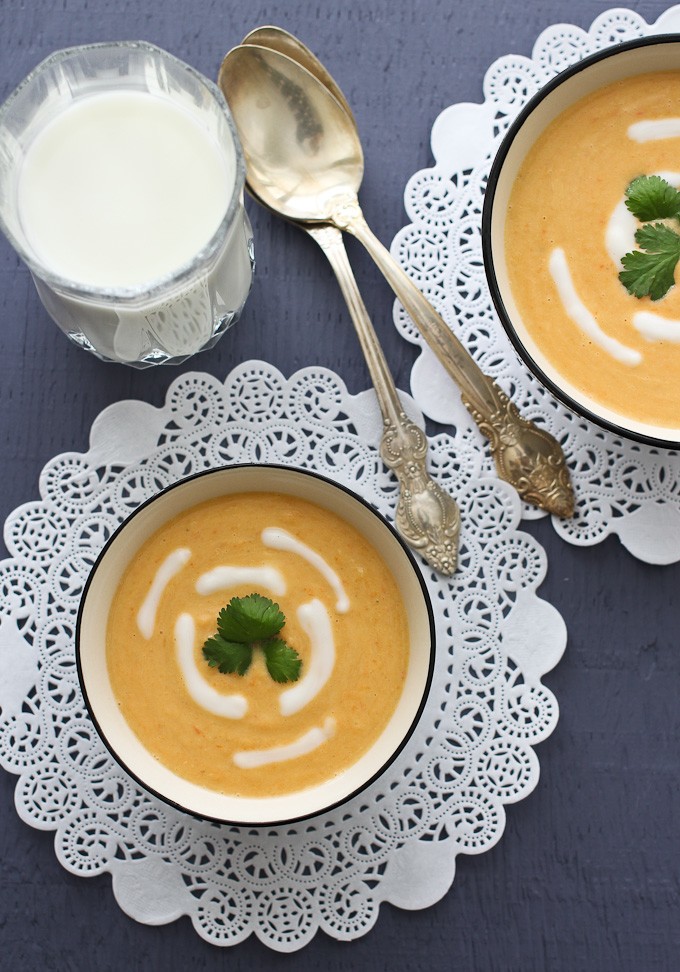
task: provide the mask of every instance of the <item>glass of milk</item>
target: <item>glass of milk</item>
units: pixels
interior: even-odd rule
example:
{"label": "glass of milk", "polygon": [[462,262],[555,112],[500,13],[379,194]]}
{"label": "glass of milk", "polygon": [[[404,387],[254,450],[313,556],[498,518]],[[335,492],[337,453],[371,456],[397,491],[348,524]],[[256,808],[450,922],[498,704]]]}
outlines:
{"label": "glass of milk", "polygon": [[233,120],[219,88],[177,58],[146,42],[119,42],[60,50],[39,65],[0,107],[0,227],[30,269],[45,309],[73,342],[105,360],[143,367],[159,363],[178,363],[198,351],[211,347],[240,314],[252,282],[253,257],[251,228],[243,205],[245,167]]}

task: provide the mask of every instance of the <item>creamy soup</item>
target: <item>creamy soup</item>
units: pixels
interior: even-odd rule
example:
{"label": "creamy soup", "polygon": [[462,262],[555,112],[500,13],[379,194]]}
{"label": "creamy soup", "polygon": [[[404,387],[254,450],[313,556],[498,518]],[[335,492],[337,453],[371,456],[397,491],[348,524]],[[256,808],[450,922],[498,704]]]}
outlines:
{"label": "creamy soup", "polygon": [[643,75],[619,81],[583,99],[564,112],[542,134],[524,161],[512,190],[506,224],[506,256],[511,289],[528,332],[557,371],[575,386],[609,409],[639,421],[665,427],[680,427],[680,289],[675,285],[661,301],[631,297],[618,279],[621,256],[635,248],[634,233],[639,224],[624,206],[624,193],[631,180],[640,175],[658,174],[680,187],[680,71]]}
{"label": "creamy soup", "polygon": [[[406,613],[393,576],[371,545],[351,525],[328,511],[292,496],[266,493],[233,495],[205,502],[173,519],[145,543],[124,574],[111,607],[107,632],[107,662],[114,694],[128,723],[148,750],[178,775],[215,791],[240,796],[272,796],[293,792],[325,781],[355,762],[381,734],[400,699],[408,666],[409,636]],[[280,636],[298,652],[303,664],[298,681],[279,684],[270,677],[261,651],[256,650],[246,675],[224,674],[209,666],[202,653],[203,642],[215,633],[218,612],[233,598],[256,592],[277,602],[287,619]]]}

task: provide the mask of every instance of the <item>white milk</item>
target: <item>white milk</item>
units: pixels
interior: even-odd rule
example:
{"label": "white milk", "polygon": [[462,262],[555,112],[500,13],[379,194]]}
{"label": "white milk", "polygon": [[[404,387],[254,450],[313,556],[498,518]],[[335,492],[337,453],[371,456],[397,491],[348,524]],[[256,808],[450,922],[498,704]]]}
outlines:
{"label": "white milk", "polygon": [[165,361],[179,361],[214,344],[220,334],[238,318],[252,281],[251,231],[240,193],[224,238],[214,253],[203,254],[188,277],[175,274],[194,260],[214,237],[233,197],[237,179],[236,150],[227,128],[220,143],[202,123],[208,109],[172,98],[132,89],[110,89],[78,98],[49,121],[29,143],[18,179],[17,209],[25,236],[38,264],[74,285],[66,290],[46,283],[39,273],[33,275],[41,300],[49,313],[74,342],[104,358],[141,367]]}
{"label": "white milk", "polygon": [[234,186],[235,166],[191,113],[169,99],[134,90],[117,90],[81,97],[52,119],[29,145],[19,178],[17,207],[26,238],[41,263],[58,275],[81,284],[103,288],[136,287],[172,273],[192,259],[211,239],[225,214]]}

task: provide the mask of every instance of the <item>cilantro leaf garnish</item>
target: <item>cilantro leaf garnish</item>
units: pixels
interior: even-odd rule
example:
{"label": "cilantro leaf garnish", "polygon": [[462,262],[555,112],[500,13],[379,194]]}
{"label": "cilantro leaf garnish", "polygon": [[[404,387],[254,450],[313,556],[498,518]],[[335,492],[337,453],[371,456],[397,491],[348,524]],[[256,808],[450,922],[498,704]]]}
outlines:
{"label": "cilantro leaf garnish", "polygon": [[647,222],[667,218],[679,217],[680,213],[680,193],[664,179],[657,175],[638,177],[631,182],[626,191],[626,205],[630,212],[641,222]]}
{"label": "cilantro leaf garnish", "polygon": [[296,651],[280,639],[273,639],[262,644],[268,671],[273,680],[280,683],[298,680],[302,663]]}
{"label": "cilantro leaf garnish", "polygon": [[627,253],[622,259],[623,269],[618,276],[628,292],[639,298],[647,296],[656,301],[662,298],[674,284],[674,271],[680,256],[680,235],[663,223],[646,224],[637,230],[635,238],[640,249]]}
{"label": "cilantro leaf garnish", "polygon": [[254,593],[242,598],[233,598],[226,607],[221,610],[218,619],[218,632],[226,640],[241,642],[252,642],[274,637],[281,629],[285,622],[285,618],[278,605],[260,594]]}
{"label": "cilantro leaf garnish", "polygon": [[211,667],[217,667],[222,674],[232,674],[245,675],[252,661],[252,649],[250,645],[227,640],[218,634],[206,640],[203,649],[203,654]]}
{"label": "cilantro leaf garnish", "polygon": [[242,598],[234,597],[219,613],[217,621],[217,633],[206,640],[203,646],[203,654],[209,665],[226,674],[246,675],[252,661],[253,650],[259,646],[263,651],[268,672],[273,680],[280,683],[299,680],[302,662],[296,651],[277,636],[285,623],[285,617],[278,605],[262,595],[254,593]]}
{"label": "cilantro leaf garnish", "polygon": [[626,191],[626,206],[634,216],[644,224],[635,232],[635,240],[639,249],[628,252],[622,258],[623,269],[619,274],[619,280],[631,295],[640,298],[649,296],[653,301],[663,298],[675,282],[675,269],[680,257],[680,236],[668,223],[659,221],[680,220],[680,192],[658,175],[638,177],[631,182]]}

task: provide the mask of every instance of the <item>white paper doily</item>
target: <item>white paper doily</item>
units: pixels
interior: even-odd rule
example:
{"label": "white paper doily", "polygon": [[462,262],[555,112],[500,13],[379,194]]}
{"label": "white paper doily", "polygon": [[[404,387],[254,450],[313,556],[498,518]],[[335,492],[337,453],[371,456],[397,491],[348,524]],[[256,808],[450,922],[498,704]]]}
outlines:
{"label": "white paper doily", "polygon": [[[597,17],[589,31],[566,23],[550,27],[539,35],[530,58],[514,54],[498,59],[484,75],[484,104],[461,103],[446,108],[434,122],[431,139],[435,165],[412,176],[405,189],[405,207],[411,222],[396,235],[391,251],[482,366],[509,393],[524,415],[547,427],[565,445],[578,503],[573,520],[552,519],[556,530],[566,541],[583,546],[595,544],[616,533],[626,548],[642,561],[661,564],[680,560],[680,454],[623,441],[571,414],[534,379],[519,360],[495,314],[485,277],[481,246],[481,217],[484,190],[492,161],[507,128],[527,101],[556,73],[593,51],[650,34],[680,32],[680,6],[673,6],[651,27],[634,11],[615,8]],[[420,409],[435,421],[454,426],[454,449],[460,436],[467,439],[473,423],[454,384],[397,303],[394,320],[402,336],[423,349],[411,373],[411,390]],[[473,439],[484,473],[492,474],[492,461],[478,432]],[[522,515],[534,518],[545,514],[526,505]]]}
{"label": "white paper doily", "polygon": [[[559,661],[566,641],[565,625],[557,611],[535,593],[547,570],[545,553],[532,537],[517,530],[521,508],[514,490],[494,478],[485,478],[476,444],[462,435],[454,453],[446,434],[431,440],[431,471],[460,501],[463,524],[459,572],[447,581],[423,568],[434,605],[437,629],[437,661],[432,693],[416,733],[394,766],[361,796],[333,812],[299,825],[261,832],[198,822],[145,793],[118,767],[97,736],[84,707],[74,663],[74,628],[80,594],[91,566],[107,537],[132,509],[162,487],[200,469],[244,461],[283,463],[313,469],[355,489],[391,518],[395,508],[395,482],[377,456],[381,422],[372,391],[351,397],[339,377],[322,368],[307,368],[286,379],[270,365],[255,361],[238,366],[222,384],[206,374],[192,373],[176,378],[161,409],[135,400],[111,405],[93,423],[89,452],[61,454],[46,465],[40,480],[40,500],[20,506],[6,521],[5,539],[11,558],[0,563],[0,763],[17,775],[16,805],[21,818],[35,828],[55,831],[56,855],[66,869],[84,876],[109,871],[120,908],[139,921],[158,925],[188,914],[199,934],[215,944],[232,945],[254,933],[271,948],[290,952],[306,944],[319,928],[339,939],[354,939],[372,928],[383,900],[408,909],[423,908],[440,899],[453,881],[457,853],[479,854],[497,843],[504,829],[504,805],[524,798],[538,782],[538,761],[531,747],[548,736],[557,722],[557,703],[540,678]],[[422,426],[422,416],[406,395],[404,406]]]}

